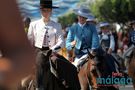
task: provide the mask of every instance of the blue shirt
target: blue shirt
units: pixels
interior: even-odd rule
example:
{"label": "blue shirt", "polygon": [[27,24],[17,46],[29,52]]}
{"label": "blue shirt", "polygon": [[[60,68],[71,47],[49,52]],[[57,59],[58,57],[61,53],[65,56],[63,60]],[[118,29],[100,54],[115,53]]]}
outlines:
{"label": "blue shirt", "polygon": [[130,43],[131,44],[135,44],[135,30],[134,30],[129,33],[130,41],[129,39]]}
{"label": "blue shirt", "polygon": [[[67,37],[66,42],[66,46],[67,50],[72,50],[73,45],[72,47],[71,42],[75,40],[76,42],[75,48],[79,50],[82,48],[80,47],[84,45],[85,46],[90,48],[91,49],[97,49],[99,46],[99,40],[97,32],[95,25],[90,24],[86,24],[81,27],[79,24],[76,24],[72,26],[69,31]],[[85,42],[85,45],[84,44]]]}

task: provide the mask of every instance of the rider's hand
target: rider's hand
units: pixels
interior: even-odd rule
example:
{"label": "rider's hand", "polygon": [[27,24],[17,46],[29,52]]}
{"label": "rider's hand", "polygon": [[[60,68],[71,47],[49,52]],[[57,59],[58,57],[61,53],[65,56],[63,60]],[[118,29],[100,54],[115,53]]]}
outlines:
{"label": "rider's hand", "polygon": [[52,52],[51,56],[50,57],[53,63],[55,63],[55,62],[58,57],[57,58],[57,53],[56,52]]}
{"label": "rider's hand", "polygon": [[75,40],[71,42],[71,45],[74,47],[76,45],[76,41]]}
{"label": "rider's hand", "polygon": [[67,50],[67,57],[70,62],[73,62],[74,52],[73,50],[69,50],[68,52]]}
{"label": "rider's hand", "polygon": [[71,62],[73,62],[74,58],[73,57],[69,57],[68,61],[69,60]]}
{"label": "rider's hand", "polygon": [[96,56],[96,51],[95,50],[91,50],[91,52],[90,53],[94,56]]}
{"label": "rider's hand", "polygon": [[110,47],[107,52],[109,54],[113,53],[112,52],[112,49]]}

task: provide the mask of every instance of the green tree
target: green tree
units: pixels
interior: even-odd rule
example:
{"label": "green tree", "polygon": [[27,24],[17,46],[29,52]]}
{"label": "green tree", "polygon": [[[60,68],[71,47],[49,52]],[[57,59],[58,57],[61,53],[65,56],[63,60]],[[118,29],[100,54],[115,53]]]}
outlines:
{"label": "green tree", "polygon": [[135,13],[134,9],[135,11],[135,7],[134,3],[135,5],[135,0],[95,0],[95,2],[90,5],[91,10],[93,13],[99,20],[104,21],[104,20],[107,21],[112,22],[116,22],[120,24],[122,24],[120,23],[124,24],[128,21],[134,19],[135,19]]}
{"label": "green tree", "polygon": [[59,17],[58,18],[58,23],[59,21],[62,25],[62,27],[69,26],[67,25],[72,25],[74,22],[76,18],[76,15],[73,13],[69,13],[69,14]]}

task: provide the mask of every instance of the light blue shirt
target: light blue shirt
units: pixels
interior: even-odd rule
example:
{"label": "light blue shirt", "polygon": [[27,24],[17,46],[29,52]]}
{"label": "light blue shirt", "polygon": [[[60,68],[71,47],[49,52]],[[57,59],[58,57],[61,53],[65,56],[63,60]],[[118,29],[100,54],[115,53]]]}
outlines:
{"label": "light blue shirt", "polygon": [[84,24],[82,28],[79,24],[76,24],[72,26],[69,31],[67,37],[66,42],[66,46],[67,50],[72,50],[73,45],[72,47],[71,42],[75,40],[76,42],[75,48],[79,50],[80,50],[80,49],[82,45],[83,40],[83,36],[85,36],[85,43],[87,43],[87,46],[91,49],[97,49],[99,46],[99,40],[97,32],[95,25],[89,24]]}

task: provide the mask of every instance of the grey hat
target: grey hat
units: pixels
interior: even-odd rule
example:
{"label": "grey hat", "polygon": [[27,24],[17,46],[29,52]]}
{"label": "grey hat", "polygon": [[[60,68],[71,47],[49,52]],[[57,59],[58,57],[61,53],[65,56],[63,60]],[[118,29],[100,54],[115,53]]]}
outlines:
{"label": "grey hat", "polygon": [[111,25],[107,22],[101,22],[99,25],[100,28],[103,27]]}
{"label": "grey hat", "polygon": [[86,21],[95,21],[95,17],[93,15],[89,15]]}
{"label": "grey hat", "polygon": [[85,7],[86,8],[82,7],[78,8],[80,9],[74,9],[74,13],[80,16],[87,18],[90,16],[90,10],[89,9]]}

